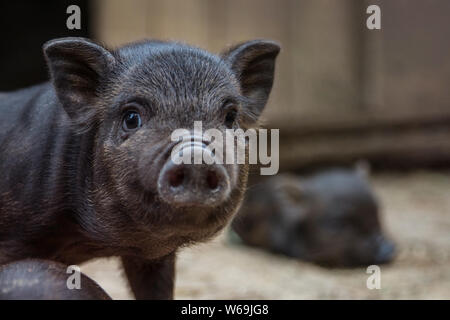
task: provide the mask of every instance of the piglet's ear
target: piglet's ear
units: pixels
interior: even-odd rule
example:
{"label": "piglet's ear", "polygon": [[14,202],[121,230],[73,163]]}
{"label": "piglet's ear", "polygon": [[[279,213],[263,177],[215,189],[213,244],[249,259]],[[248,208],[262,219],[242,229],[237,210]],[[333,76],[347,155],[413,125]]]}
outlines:
{"label": "piglet's ear", "polygon": [[290,223],[295,224],[302,222],[306,217],[306,208],[310,205],[309,201],[310,201],[308,194],[299,178],[294,176],[288,175],[282,175],[279,180],[275,182],[275,186],[278,196],[278,200],[281,204],[283,218]]}
{"label": "piglet's ear", "polygon": [[302,204],[305,200],[305,191],[303,186],[299,179],[287,175],[286,174],[280,182],[275,184],[276,189],[282,196],[282,198],[292,204]]}
{"label": "piglet's ear", "polygon": [[362,178],[366,180],[369,180],[371,172],[371,169],[370,164],[368,161],[364,160],[358,160],[354,167],[355,169],[356,174],[360,176]]}
{"label": "piglet's ear", "polygon": [[245,121],[251,123],[256,121],[262,112],[267,102],[273,83],[274,78],[275,62],[277,56],[280,50],[280,46],[275,42],[264,40],[255,40],[236,45],[221,55],[230,65],[232,70],[235,74],[240,82],[242,93],[248,100],[245,112],[246,116]]}
{"label": "piglet's ear", "polygon": [[50,72],[52,81],[58,97],[69,116],[75,123],[81,126],[88,126],[90,121],[94,116],[96,111],[94,105],[97,95],[100,82],[108,73],[115,60],[113,56],[108,50],[97,44],[87,39],[81,38],[63,38],[49,41],[43,47],[44,52]]}

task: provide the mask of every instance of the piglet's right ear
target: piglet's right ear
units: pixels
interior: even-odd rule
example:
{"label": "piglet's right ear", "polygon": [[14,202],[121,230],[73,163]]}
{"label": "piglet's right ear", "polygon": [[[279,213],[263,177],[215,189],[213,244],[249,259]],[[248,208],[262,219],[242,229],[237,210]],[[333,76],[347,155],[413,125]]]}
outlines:
{"label": "piglet's right ear", "polygon": [[231,48],[221,55],[228,63],[240,82],[243,95],[248,99],[244,112],[244,121],[248,124],[255,123],[262,112],[266,104],[273,85],[275,65],[276,58],[280,50],[280,46],[275,42],[267,40],[254,40],[239,44]]}
{"label": "piglet's right ear", "polygon": [[44,44],[43,48],[47,63],[50,70],[51,78],[58,97],[64,108],[71,119],[79,126],[89,126],[91,120],[94,116],[96,112],[94,105],[97,97],[97,90],[101,81],[108,73],[115,61],[114,57],[108,50],[97,44],[87,39],[81,38],[62,38],[49,41]]}

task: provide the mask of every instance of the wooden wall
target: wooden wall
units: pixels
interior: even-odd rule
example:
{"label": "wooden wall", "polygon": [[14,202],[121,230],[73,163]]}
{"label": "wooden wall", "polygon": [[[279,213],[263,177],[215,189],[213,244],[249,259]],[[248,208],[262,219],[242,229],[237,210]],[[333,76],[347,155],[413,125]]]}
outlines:
{"label": "wooden wall", "polygon": [[[96,37],[112,46],[147,37],[180,40],[217,52],[236,42],[256,38],[267,38],[279,41],[282,47],[277,66],[274,90],[264,116],[267,126],[281,128],[281,161],[283,168],[295,168],[317,164],[334,164],[364,158],[380,163],[404,164],[408,162],[422,164],[447,162],[450,157],[450,78],[450,21],[450,1],[443,0],[425,1],[417,0],[373,1],[355,0],[141,0],[96,0]],[[382,15],[382,30],[369,30],[365,28],[366,9],[369,4],[380,4]]]}

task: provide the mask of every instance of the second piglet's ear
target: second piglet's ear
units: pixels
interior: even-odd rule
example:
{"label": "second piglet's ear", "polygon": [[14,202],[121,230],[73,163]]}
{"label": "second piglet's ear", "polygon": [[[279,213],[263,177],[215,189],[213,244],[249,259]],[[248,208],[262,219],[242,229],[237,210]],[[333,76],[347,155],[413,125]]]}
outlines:
{"label": "second piglet's ear", "polygon": [[109,51],[101,46],[87,39],[81,38],[64,38],[48,41],[43,48],[56,94],[70,118],[81,128],[87,128],[98,110],[95,110],[95,104],[97,97],[99,85],[104,77],[106,77],[115,61],[115,59]]}
{"label": "second piglet's ear", "polygon": [[266,104],[271,91],[274,79],[275,61],[281,47],[276,43],[272,41],[262,40],[253,40],[235,46],[225,52],[222,56],[229,64],[232,70],[240,82],[242,93],[247,100],[244,122],[252,123],[256,121],[262,112]]}

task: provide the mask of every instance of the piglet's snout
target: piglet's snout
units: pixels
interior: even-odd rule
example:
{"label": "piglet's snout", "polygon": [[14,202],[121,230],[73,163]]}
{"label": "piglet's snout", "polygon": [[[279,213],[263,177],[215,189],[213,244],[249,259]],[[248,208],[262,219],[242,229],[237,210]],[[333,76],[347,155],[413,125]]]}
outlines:
{"label": "piglet's snout", "polygon": [[194,158],[203,159],[214,156],[208,148],[206,142],[193,139],[193,142],[183,142],[173,147],[179,156],[189,154],[185,159],[191,159],[181,163],[172,157],[170,157],[163,166],[158,179],[158,193],[163,200],[168,203],[179,207],[186,206],[208,206],[210,207],[219,205],[229,196],[230,190],[230,178],[224,166],[221,164],[202,161],[198,164],[194,162]]}

